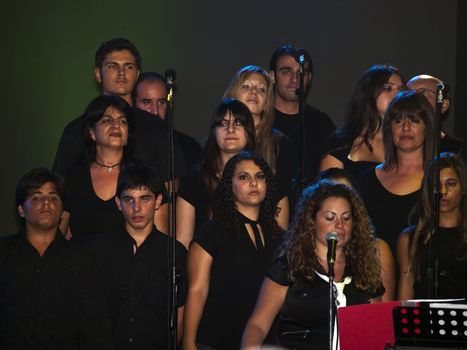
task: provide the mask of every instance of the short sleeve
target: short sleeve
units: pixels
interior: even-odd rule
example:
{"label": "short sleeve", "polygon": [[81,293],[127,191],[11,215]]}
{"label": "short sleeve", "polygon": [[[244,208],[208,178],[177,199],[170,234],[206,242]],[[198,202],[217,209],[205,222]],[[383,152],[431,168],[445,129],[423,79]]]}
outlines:
{"label": "short sleeve", "polygon": [[218,224],[213,221],[209,221],[202,225],[200,229],[196,231],[194,237],[194,241],[198,244],[210,255],[211,255],[214,259],[222,243],[224,234],[223,228]]}
{"label": "short sleeve", "polygon": [[197,172],[184,177],[180,180],[180,187],[178,191],[177,195],[182,198],[189,203],[194,206],[198,205],[202,201],[203,195],[204,185],[203,185],[200,173]]}
{"label": "short sleeve", "polygon": [[287,256],[279,256],[274,261],[266,276],[273,281],[283,286],[287,286],[291,285],[291,282],[287,272],[289,272],[288,267]]}

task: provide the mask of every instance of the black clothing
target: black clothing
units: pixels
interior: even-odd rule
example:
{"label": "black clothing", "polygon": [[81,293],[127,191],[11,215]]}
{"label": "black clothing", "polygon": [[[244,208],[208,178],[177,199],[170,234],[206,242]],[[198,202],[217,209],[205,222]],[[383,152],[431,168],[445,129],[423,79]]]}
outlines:
{"label": "black clothing", "polygon": [[[167,249],[168,237],[155,228],[146,239],[142,245],[136,248],[136,242],[122,226],[119,231],[97,235],[90,240],[84,249],[83,260],[84,270],[90,272],[87,278],[87,288],[85,292],[86,310],[85,319],[101,319],[97,327],[92,325],[85,329],[87,343],[91,344],[97,348],[113,345],[115,349],[162,349],[167,348],[167,339],[168,335],[167,320],[169,271]],[[183,306],[186,295],[186,249],[177,241],[176,254],[176,259],[182,278],[182,283],[179,289],[178,300],[178,305]]]}
{"label": "black clothing", "polygon": [[[467,245],[462,243],[458,228],[439,228],[439,271],[438,298],[467,298]],[[420,247],[419,253],[420,261],[419,268],[420,278],[415,278],[414,289],[414,299],[421,299],[429,297],[428,288],[428,281],[426,276],[426,272],[428,268],[428,260],[429,246],[426,244]]]}
{"label": "black clothing", "polygon": [[[318,172],[322,151],[330,134],[334,131],[335,125],[329,116],[311,105],[305,105],[304,113],[305,119],[305,131],[306,135],[305,146],[305,177],[308,182],[313,181]],[[303,128],[301,119],[298,114],[290,115],[280,112],[276,108],[275,115],[274,127],[282,132],[291,139],[294,143],[298,152],[300,165],[301,160],[300,156],[302,149],[300,142]]]}
{"label": "black clothing", "polygon": [[[285,300],[279,314],[276,326],[277,338],[277,344],[284,346],[288,349],[329,349],[329,338],[328,333],[329,321],[329,283],[316,275],[312,282],[299,275],[294,281],[290,281],[287,260],[285,257],[278,257],[267,275],[271,280],[283,286],[289,286]],[[382,289],[374,293],[357,289],[352,281],[344,287],[344,294],[346,298],[346,306],[369,303],[370,299],[381,295]],[[352,270],[347,266],[343,277],[352,276]],[[325,275],[327,274],[321,268],[318,272]]]}
{"label": "black clothing", "polygon": [[[162,120],[147,112],[133,107],[134,129],[132,133],[134,141],[134,150],[130,157],[157,167],[161,178],[166,181],[168,177],[168,137],[167,126]],[[61,172],[83,159],[85,148],[84,130],[85,118],[83,115],[68,123],[63,132],[58,146],[53,167],[54,171]],[[185,166],[181,152],[176,139],[174,139],[175,165],[175,174],[177,178],[185,174]]]}
{"label": "black clothing", "polygon": [[278,243],[272,237],[271,233],[266,226],[262,224],[265,246],[262,254],[256,249],[246,229],[236,233],[227,232],[226,228],[213,221],[209,221],[195,234],[194,241],[202,247],[213,259],[210,275],[209,290],[202,317],[198,328],[197,343],[203,344],[219,349],[239,349],[242,333],[248,319],[255,305],[264,272],[268,269]]}
{"label": "black clothing", "polygon": [[70,227],[72,235],[72,240],[76,243],[81,244],[91,236],[105,232],[113,232],[119,229],[123,223],[123,217],[116,204],[114,196],[105,201],[98,197],[95,193],[91,178],[90,167],[86,162],[81,162],[69,168],[62,173],[66,183],[66,202],[64,207],[65,211],[70,212]]}
{"label": "black clothing", "polygon": [[0,239],[0,349],[16,350],[39,349],[78,349],[78,324],[79,312],[77,292],[80,288],[77,255],[71,242],[65,240],[61,233],[57,231],[56,237],[41,257],[37,251],[27,240],[25,233],[21,233]]}
{"label": "black clothing", "polygon": [[362,198],[366,207],[372,223],[375,227],[376,237],[380,238],[386,241],[390,247],[393,254],[395,257],[397,244],[397,238],[403,230],[408,224],[408,217],[410,212],[415,205],[419,198],[420,190],[404,195],[397,195],[390,192],[381,184],[376,175],[375,169],[370,169],[362,174],[359,180]]}
{"label": "black clothing", "polygon": [[[202,224],[209,220],[210,216],[210,200],[205,184],[199,171],[182,178],[180,182],[180,187],[177,195],[192,205],[195,209],[195,230],[200,228]],[[282,199],[287,196],[286,190],[282,182],[275,176],[276,192],[276,204]]]}
{"label": "black clothing", "polygon": [[184,177],[180,181],[180,186],[178,191],[177,196],[185,200],[195,208],[195,230],[199,228],[204,223],[209,220],[209,200],[206,187],[200,172],[195,172]]}
{"label": "black clothing", "polygon": [[463,160],[463,161],[467,163],[467,142],[458,138],[453,137],[446,134],[444,138],[441,139],[440,144],[440,152],[451,152],[459,155]]}
{"label": "black clothing", "polygon": [[198,170],[201,162],[202,156],[202,149],[199,143],[192,137],[176,130],[174,130],[174,135],[177,140],[179,145],[185,162],[186,168],[188,174],[194,172]]}
{"label": "black clothing", "polygon": [[331,135],[325,148],[325,154],[328,154],[334,157],[343,163],[343,168],[347,170],[353,174],[357,178],[363,173],[369,169],[373,168],[380,163],[379,162],[365,161],[353,161],[348,158],[351,151],[353,142],[344,137],[337,132],[336,132]]}
{"label": "black clothing", "polygon": [[298,177],[299,171],[299,156],[297,147],[291,139],[279,130],[273,129],[273,133],[276,141],[276,174],[278,178],[282,183],[283,188],[286,190],[288,196],[290,197]]}

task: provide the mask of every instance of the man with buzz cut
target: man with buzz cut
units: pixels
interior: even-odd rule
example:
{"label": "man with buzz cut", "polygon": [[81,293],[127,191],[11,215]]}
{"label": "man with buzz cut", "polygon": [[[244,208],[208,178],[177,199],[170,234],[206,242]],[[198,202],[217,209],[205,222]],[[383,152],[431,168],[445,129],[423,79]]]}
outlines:
{"label": "man with buzz cut", "polygon": [[[100,84],[103,94],[117,95],[126,100],[129,104],[133,106],[132,91],[140,73],[142,60],[141,56],[135,45],[126,38],[115,38],[102,43],[96,51],[94,73],[96,81]],[[166,123],[154,117],[148,112],[133,107],[133,117],[135,122],[134,135],[134,150],[132,156],[137,160],[151,164],[157,167],[161,176],[164,181],[168,180],[168,135]],[[85,144],[83,136],[84,117],[80,116],[72,121],[65,127],[60,140],[54,162],[53,169],[60,172],[79,161],[83,155]],[[185,166],[181,152],[177,142],[174,143],[175,160],[175,177],[184,176]]]}
{"label": "man with buzz cut", "polygon": [[304,160],[304,174],[300,174],[302,178],[307,183],[313,180],[317,174],[322,150],[329,136],[335,130],[335,125],[327,114],[308,104],[304,105],[304,125],[299,114],[299,98],[296,91],[300,88],[300,71],[299,56],[304,55],[303,69],[304,73],[304,92],[306,96],[309,91],[313,77],[313,62],[309,53],[304,49],[289,45],[277,47],[270,60],[270,69],[269,74],[274,82],[275,100],[275,118],[274,127],[281,131],[293,141],[299,151],[300,161]]}
{"label": "man with buzz cut", "polygon": [[[139,77],[133,91],[134,98],[136,107],[146,111],[166,121],[168,109],[168,103],[167,99],[168,91],[166,81],[164,77],[158,73],[154,72],[143,72]],[[198,142],[192,137],[174,129],[174,135],[177,140],[183,155],[187,170],[187,172],[193,172],[199,169],[202,156],[202,149]]]}
{"label": "man with buzz cut", "polygon": [[[169,237],[159,231],[153,224],[154,215],[161,203],[163,186],[155,169],[139,163],[129,165],[122,170],[118,180],[116,202],[122,213],[125,222],[119,231],[107,233],[93,237],[84,249],[83,264],[83,271],[87,271],[85,296],[84,335],[86,342],[86,348],[105,349],[166,349],[169,332],[167,322],[169,276],[168,245]],[[186,251],[183,245],[176,241],[176,261],[181,275],[178,298],[178,324],[181,336],[181,327],[183,320],[183,308],[186,292],[185,282],[186,270]]]}
{"label": "man with buzz cut", "polygon": [[64,181],[60,176],[44,168],[36,168],[27,173],[20,179],[16,188],[16,203],[20,229],[18,234],[0,239],[0,349],[17,350],[42,349],[78,349],[78,338],[79,310],[77,293],[81,286],[79,282],[78,257],[71,242],[67,241],[59,230],[59,223],[62,215],[65,190]]}

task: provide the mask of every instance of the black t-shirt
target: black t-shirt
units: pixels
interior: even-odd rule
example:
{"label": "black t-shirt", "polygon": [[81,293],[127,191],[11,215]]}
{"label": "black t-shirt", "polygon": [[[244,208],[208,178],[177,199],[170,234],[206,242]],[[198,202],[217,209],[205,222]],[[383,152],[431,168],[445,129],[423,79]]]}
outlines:
{"label": "black t-shirt", "polygon": [[[463,243],[458,228],[443,228],[439,227],[439,270],[438,289],[437,298],[467,298],[467,244]],[[429,246],[426,244],[421,246],[418,255],[420,260],[419,267],[420,278],[415,278],[414,289],[414,299],[421,299],[429,297],[427,275]]]}
{"label": "black t-shirt", "polygon": [[274,137],[276,138],[276,174],[288,196],[291,196],[299,171],[299,157],[298,150],[294,142],[286,135],[278,130],[273,130]]}
{"label": "black t-shirt", "polygon": [[[129,156],[142,162],[150,164],[158,168],[159,174],[164,181],[168,179],[168,151],[169,147],[167,126],[162,120],[147,112],[133,107],[134,129],[132,131],[134,142],[134,152]],[[62,172],[69,167],[77,163],[83,159],[85,149],[84,128],[85,120],[84,116],[80,116],[69,123],[65,128],[62,134],[57,150],[53,166],[54,171]],[[179,177],[184,175],[186,170],[182,154],[176,138],[174,138],[175,168],[175,176]]]}
{"label": "black t-shirt", "polygon": [[[283,286],[289,286],[284,303],[279,313],[275,332],[277,336],[276,343],[289,349],[324,349],[329,349],[328,337],[329,315],[329,283],[315,274],[313,282],[298,275],[294,281],[290,281],[287,259],[283,256],[276,259],[266,277]],[[343,292],[346,298],[346,306],[369,303],[370,299],[380,295],[382,290],[372,293],[368,291],[362,291],[356,288],[353,282],[344,286]],[[343,277],[352,277],[351,269],[347,266]],[[319,273],[326,275],[325,271],[320,268]]]}
{"label": "black t-shirt", "polygon": [[[89,323],[84,326],[84,334],[88,344],[96,348],[107,347],[111,344],[117,349],[167,349],[168,328],[167,321],[169,270],[167,236],[154,228],[142,245],[136,248],[136,241],[121,227],[119,231],[98,235],[89,240],[84,249],[82,261],[84,271],[89,271],[86,277],[87,288],[84,292],[84,299],[86,304],[85,319],[96,320],[94,325]],[[176,241],[176,260],[181,276],[181,285],[179,286],[178,305],[183,306],[186,296],[186,250],[180,243]]]}
{"label": "black t-shirt", "polygon": [[380,238],[386,241],[390,247],[394,256],[396,255],[397,239],[403,230],[408,224],[408,217],[410,212],[415,205],[419,198],[420,190],[404,195],[397,195],[390,192],[381,184],[376,175],[374,167],[363,173],[359,179],[360,188],[362,197],[372,223],[375,227],[376,237]]}
{"label": "black t-shirt", "polygon": [[177,139],[179,145],[186,165],[187,174],[197,171],[199,168],[202,157],[202,149],[199,143],[192,137],[179,131],[174,130],[174,134]]}
{"label": "black t-shirt", "polygon": [[123,217],[116,204],[114,196],[107,200],[103,200],[96,195],[92,183],[89,165],[83,161],[65,170],[62,174],[66,183],[66,197],[65,210],[70,213],[70,227],[72,235],[72,240],[76,243],[80,244],[94,235],[107,232],[113,232],[119,229],[123,223]]}
{"label": "black t-shirt", "polygon": [[46,250],[42,257],[26,238],[25,234],[21,233],[0,239],[0,348],[15,350],[42,349],[78,349],[78,328],[80,312],[77,294],[80,287],[77,255],[72,243],[64,239],[61,233],[57,231],[55,239]]}
{"label": "black t-shirt", "polygon": [[[305,105],[304,113],[305,119],[305,157],[305,176],[308,182],[313,180],[317,174],[319,168],[319,164],[324,145],[325,145],[330,134],[335,130],[335,126],[330,117],[316,108],[309,105]],[[282,132],[294,142],[299,155],[299,165],[301,160],[300,156],[302,147],[300,143],[303,128],[301,119],[298,114],[290,115],[280,112],[276,108],[275,115],[274,127]]]}
{"label": "black t-shirt", "polygon": [[277,247],[278,242],[272,239],[270,231],[262,224],[265,244],[265,251],[263,255],[257,251],[246,230],[236,233],[227,232],[224,227],[213,221],[209,221],[195,234],[194,241],[202,247],[213,259],[210,275],[209,291],[203,313],[198,330],[197,343],[207,345],[220,349],[239,349],[241,337],[243,330],[256,302],[263,275],[267,270]]}

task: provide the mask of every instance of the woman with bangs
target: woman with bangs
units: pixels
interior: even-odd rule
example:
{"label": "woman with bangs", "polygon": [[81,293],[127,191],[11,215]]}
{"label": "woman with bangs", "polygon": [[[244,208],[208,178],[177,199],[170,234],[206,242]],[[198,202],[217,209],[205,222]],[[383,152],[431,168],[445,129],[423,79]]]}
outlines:
{"label": "woman with bangs", "polygon": [[[224,98],[234,98],[244,103],[249,109],[252,114],[254,122],[256,134],[256,150],[270,165],[273,171],[281,181],[285,193],[290,195],[297,179],[298,169],[298,153],[292,141],[280,131],[273,128],[274,118],[274,85],[268,73],[263,69],[257,66],[250,65],[242,68],[234,75],[224,93]],[[286,230],[288,224],[289,214],[288,197],[281,197],[278,205],[281,209],[281,215],[278,219],[279,225]]]}
{"label": "woman with bangs", "polygon": [[209,135],[205,143],[200,171],[181,179],[180,187],[177,198],[176,210],[177,239],[188,248],[196,229],[211,218],[213,194],[219,183],[225,165],[230,158],[244,150],[254,151],[256,148],[254,123],[249,109],[240,101],[233,99],[225,99],[216,109],[211,120]]}
{"label": "woman with bangs", "polygon": [[382,127],[385,156],[385,161],[376,167],[365,172],[359,180],[362,195],[372,222],[375,226],[377,237],[384,239],[389,245],[394,255],[396,251],[396,241],[401,231],[407,226],[409,213],[419,197],[425,165],[433,158],[433,119],[434,119],[432,106],[423,94],[412,91],[406,91],[398,94],[391,102],[387,110]]}
{"label": "woman with bangs", "polygon": [[289,349],[329,349],[329,288],[327,256],[328,247],[326,236],[331,231],[337,232],[339,239],[336,249],[335,276],[334,284],[337,290],[336,305],[342,306],[360,304],[379,301],[383,290],[380,275],[380,264],[377,255],[377,249],[367,212],[358,194],[347,186],[324,180],[305,189],[297,207],[296,213],[278,257],[264,280],[255,309],[247,324],[242,341],[242,348],[259,349],[267,336],[277,315],[276,336],[274,343]]}
{"label": "woman with bangs", "polygon": [[366,170],[384,161],[384,152],[382,128],[383,118],[390,102],[397,93],[405,88],[405,81],[398,69],[389,65],[373,65],[361,77],[353,93],[347,118],[344,126],[334,132],[329,141],[320,164],[320,171],[335,167],[347,169],[356,177]]}
{"label": "woman with bangs", "polygon": [[183,341],[184,349],[239,349],[242,332],[255,304],[263,276],[271,262],[283,232],[276,222],[275,178],[267,162],[257,154],[245,151],[233,156],[226,164],[219,184],[216,190],[212,210],[212,220],[207,222],[196,233],[190,248],[188,258],[188,294],[185,306],[184,337]]}
{"label": "woman with bangs", "polygon": [[[456,155],[452,153],[443,153],[432,161],[427,167],[423,181],[422,195],[410,217],[409,226],[398,238],[397,255],[400,268],[399,285],[399,300],[426,298],[434,295],[433,290],[429,290],[430,282],[428,274],[429,267],[429,258],[430,242],[434,241],[433,210],[434,178],[433,168],[436,164],[440,168],[439,180],[441,197],[439,204],[439,268],[437,298],[465,298],[467,293],[467,170],[465,163]],[[431,280],[431,287],[435,281]]]}

